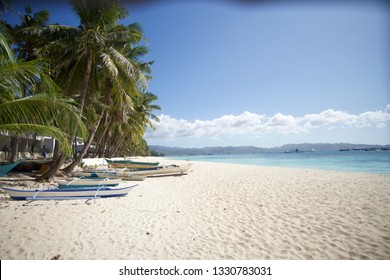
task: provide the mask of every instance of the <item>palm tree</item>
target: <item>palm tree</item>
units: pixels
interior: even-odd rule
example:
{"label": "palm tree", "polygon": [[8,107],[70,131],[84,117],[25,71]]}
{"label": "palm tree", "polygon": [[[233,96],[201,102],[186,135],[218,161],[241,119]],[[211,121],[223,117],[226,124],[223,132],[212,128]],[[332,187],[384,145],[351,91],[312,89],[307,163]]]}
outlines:
{"label": "palm tree", "polygon": [[139,62],[138,58],[141,51],[130,53],[123,52],[128,49],[136,50],[141,49],[145,52],[146,48],[139,46],[132,46],[138,43],[142,37],[140,29],[137,25],[130,25],[128,26],[118,25],[111,29],[107,30],[105,37],[105,48],[102,49],[101,55],[102,59],[97,61],[100,70],[97,74],[100,85],[100,90],[95,90],[95,94],[100,93],[98,97],[101,101],[98,112],[99,118],[94,121],[90,133],[90,137],[84,145],[83,149],[74,162],[63,170],[69,172],[79,163],[88,150],[99,127],[107,128],[113,115],[117,117],[117,113],[125,108],[131,108],[134,98],[142,88],[146,88],[146,82],[149,77],[150,70],[148,64]]}
{"label": "palm tree", "polygon": [[27,61],[37,58],[35,54],[35,50],[40,47],[44,45],[44,42],[39,38],[35,36],[30,36],[22,32],[25,28],[32,27],[42,27],[46,25],[49,19],[50,15],[47,10],[42,10],[38,12],[33,14],[31,7],[27,6],[25,9],[26,14],[19,16],[21,23],[12,27],[9,31],[13,37],[16,44],[17,44],[16,53],[18,54],[18,58]]}
{"label": "palm tree", "polygon": [[110,141],[108,147],[108,156],[111,157],[115,155],[124,154],[130,150],[135,151],[130,147],[138,145],[144,146],[142,137],[144,136],[147,127],[154,129],[152,121],[160,121],[152,112],[154,110],[161,110],[160,106],[151,103],[157,100],[157,96],[149,92],[144,91],[144,92],[138,94],[134,99],[134,106],[126,112],[125,122],[119,123],[114,121],[108,126],[111,128],[108,133]]}
{"label": "palm tree", "polygon": [[[11,39],[13,44],[16,45],[15,51],[17,55],[17,59],[20,61],[30,61],[36,58],[34,52],[37,47],[42,46],[43,42],[42,42],[35,37],[24,34],[19,31],[27,27],[40,26],[44,26],[47,22],[49,18],[49,12],[45,10],[37,12],[33,14],[31,7],[25,7],[26,14],[19,16],[21,24],[12,26],[5,22],[1,22],[1,24]],[[19,135],[15,135],[11,137],[11,149],[12,158],[15,160],[19,151],[19,143],[21,139]],[[25,97],[29,95],[33,94],[30,89],[30,85],[25,85],[22,89],[22,96]],[[34,140],[31,149],[33,152],[34,146],[35,141]],[[36,135],[34,133],[33,137],[35,140]],[[26,140],[26,148],[28,142]]]}
{"label": "palm tree", "polygon": [[[80,135],[86,135],[84,126],[75,107],[70,100],[57,98],[43,94],[2,102],[0,102],[0,131],[12,133],[16,135],[23,135],[27,132],[45,136],[50,136],[58,140],[64,153],[70,155],[72,151],[68,141],[68,133],[74,125],[78,127],[80,131],[85,133]],[[58,124],[61,128],[57,127]]]}
{"label": "palm tree", "polygon": [[[107,115],[105,111],[111,107],[111,100],[121,98],[126,101],[126,106],[131,106],[132,100],[131,96],[146,86],[148,77],[144,73],[145,65],[130,59],[123,54],[121,50],[131,48],[142,40],[143,36],[139,29],[134,25],[127,26],[117,25],[117,21],[127,15],[127,10],[120,6],[118,1],[88,0],[71,0],[73,10],[80,20],[80,26],[76,28],[67,26],[51,25],[41,28],[27,28],[22,32],[43,37],[45,42],[48,38],[56,38],[37,51],[38,56],[51,58],[51,64],[55,66],[56,76],[56,81],[63,86],[64,94],[77,100],[79,111],[84,113],[86,105],[100,100],[103,104],[92,115],[98,115],[106,120]],[[92,141],[93,136],[100,124],[101,118],[93,118],[87,121],[87,125],[90,129],[91,137],[86,141],[85,152]],[[81,161],[83,154],[65,171],[70,171],[75,165]],[[66,160],[62,154],[58,160],[57,169]],[[76,132],[70,135],[72,140]]]}
{"label": "palm tree", "polygon": [[[70,123],[64,120],[69,117],[69,121],[78,128],[82,135],[86,136],[86,130],[79,116],[79,113],[69,99],[58,98],[56,95],[58,88],[55,84],[44,72],[44,67],[37,61],[21,62],[16,59],[4,35],[0,32],[0,131],[21,135],[26,132],[36,133],[40,135],[47,135],[56,138],[61,144],[63,151],[68,155],[71,151],[71,147],[67,140],[67,134],[70,130]],[[45,89],[47,93],[21,98],[19,98],[23,88],[28,86],[31,92],[36,92],[41,89]]]}

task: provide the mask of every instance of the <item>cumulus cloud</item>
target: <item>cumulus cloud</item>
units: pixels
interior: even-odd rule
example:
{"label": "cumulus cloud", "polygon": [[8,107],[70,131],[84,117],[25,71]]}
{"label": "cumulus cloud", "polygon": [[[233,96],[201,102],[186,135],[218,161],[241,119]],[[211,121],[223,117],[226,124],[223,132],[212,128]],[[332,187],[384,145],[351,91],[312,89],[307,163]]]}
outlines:
{"label": "cumulus cloud", "polygon": [[278,113],[270,117],[249,112],[245,112],[239,115],[225,115],[215,119],[209,120],[196,120],[191,122],[183,119],[177,119],[168,115],[163,115],[159,116],[160,122],[154,123],[156,130],[147,132],[147,138],[152,139],[169,139],[191,137],[204,137],[215,138],[240,136],[259,137],[266,134],[273,133],[282,135],[308,133],[313,130],[321,127],[331,130],[340,127],[353,127],[357,128],[368,127],[374,127],[382,129],[387,127],[386,122],[390,121],[390,103],[384,111],[370,111],[362,113],[358,115],[350,114],[346,112],[329,109],[316,114],[307,114],[303,116],[295,116]]}

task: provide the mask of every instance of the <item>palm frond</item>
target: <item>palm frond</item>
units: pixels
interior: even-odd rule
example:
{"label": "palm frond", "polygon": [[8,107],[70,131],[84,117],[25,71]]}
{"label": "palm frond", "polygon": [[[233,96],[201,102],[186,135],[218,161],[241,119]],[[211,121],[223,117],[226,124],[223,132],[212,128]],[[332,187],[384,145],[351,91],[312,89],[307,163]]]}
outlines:
{"label": "palm frond", "polygon": [[0,124],[13,124],[24,123],[46,125],[51,126],[58,125],[65,132],[69,132],[75,127],[77,127],[80,134],[83,138],[87,136],[87,130],[80,117],[78,109],[71,102],[71,100],[62,98],[56,98],[43,94],[33,96],[6,102],[0,104]]}
{"label": "palm frond", "polygon": [[111,56],[107,53],[102,51],[101,56],[103,64],[107,70],[110,74],[111,77],[117,77],[118,73],[118,70],[116,66],[114,61],[113,61]]}
{"label": "palm frond", "polygon": [[115,49],[111,47],[108,51],[113,58],[120,67],[127,75],[138,83],[140,83],[145,89],[147,85],[147,81],[145,77],[138,67],[138,66],[135,61],[130,60],[122,54]]}
{"label": "palm frond", "polygon": [[0,58],[5,59],[11,61],[15,60],[14,59],[14,55],[9,45],[5,36],[1,33],[0,34],[0,53],[1,57]]}
{"label": "palm frond", "polygon": [[55,94],[55,93],[59,92],[59,88],[51,78],[42,70],[46,69],[43,65],[42,61],[38,60],[34,60],[28,62],[8,61],[8,63],[0,63],[1,66],[0,71],[0,89],[4,92],[11,92],[15,95],[21,94],[22,90],[28,90],[29,92],[33,92],[39,88],[44,88],[47,93]]}

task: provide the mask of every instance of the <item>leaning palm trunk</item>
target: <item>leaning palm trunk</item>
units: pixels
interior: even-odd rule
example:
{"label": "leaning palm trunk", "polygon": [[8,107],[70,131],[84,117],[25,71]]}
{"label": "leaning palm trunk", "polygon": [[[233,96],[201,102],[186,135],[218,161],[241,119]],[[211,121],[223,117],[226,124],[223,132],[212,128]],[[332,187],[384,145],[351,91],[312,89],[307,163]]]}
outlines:
{"label": "leaning palm trunk", "polygon": [[103,152],[106,144],[105,142],[106,136],[108,132],[109,124],[111,121],[112,117],[110,115],[108,122],[106,121],[104,126],[104,130],[99,139],[97,142],[96,148],[97,150],[97,154],[100,156],[98,157],[102,157]]}
{"label": "leaning palm trunk", "polygon": [[[80,91],[80,95],[79,104],[80,114],[82,114],[84,107],[87,92],[88,88],[88,83],[90,78],[92,66],[92,54],[88,55],[87,63],[82,82],[82,86]],[[66,157],[64,153],[60,153],[59,157],[58,158],[50,168],[50,170],[41,176],[36,179],[36,181],[40,181],[49,180],[53,179],[64,163],[66,159]],[[77,133],[77,127],[75,127],[75,128],[69,137],[70,141],[69,142],[73,141],[73,140]]]}
{"label": "leaning palm trunk", "polygon": [[101,144],[100,149],[101,149],[100,152],[101,155],[109,156],[111,148],[110,144],[108,142],[110,141],[108,141],[110,137],[110,131],[108,131],[104,137]]}
{"label": "leaning palm trunk", "polygon": [[81,152],[76,158],[73,162],[63,169],[64,172],[70,173],[75,167],[76,166],[81,163],[82,160],[85,155],[90,147],[95,135],[98,128],[102,119],[103,114],[102,113],[96,122],[92,130],[86,143],[84,143],[84,146]]}
{"label": "leaning palm trunk", "polygon": [[111,151],[110,152],[109,156],[110,158],[114,156],[117,152],[119,148],[122,144],[126,137],[126,134],[123,134],[123,135],[116,143],[113,147]]}
{"label": "leaning palm trunk", "polygon": [[52,157],[55,162],[58,158],[60,154],[60,146],[58,141],[56,140],[55,139],[55,144],[53,153],[53,157]]}
{"label": "leaning palm trunk", "polygon": [[88,89],[88,85],[91,74],[93,59],[93,58],[92,54],[89,54],[87,60],[86,68],[84,74],[82,82],[82,87],[81,87],[79,103],[79,107],[81,114],[83,111],[85,102]]}
{"label": "leaning palm trunk", "polygon": [[51,180],[57,173],[60,169],[63,164],[64,164],[66,157],[64,153],[60,153],[60,154],[57,160],[50,166],[49,171],[45,173],[41,176],[36,179],[36,181],[40,182],[42,181]]}
{"label": "leaning palm trunk", "polygon": [[[102,117],[104,114],[104,122],[103,126],[104,128],[103,132],[101,136],[97,142],[97,146],[95,147],[99,148],[99,155],[100,157],[103,153],[104,149],[106,146],[107,138],[107,134],[110,122],[111,122],[112,118],[107,109],[102,113]],[[113,84],[112,80],[108,77],[106,77],[105,80],[105,106],[109,108],[112,107],[112,98]]]}

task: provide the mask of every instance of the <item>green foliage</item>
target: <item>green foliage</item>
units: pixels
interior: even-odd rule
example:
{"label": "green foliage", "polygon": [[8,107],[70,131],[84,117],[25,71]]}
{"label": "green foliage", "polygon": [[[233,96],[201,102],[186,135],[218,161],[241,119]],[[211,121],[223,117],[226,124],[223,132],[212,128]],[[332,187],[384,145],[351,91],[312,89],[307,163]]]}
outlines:
{"label": "green foliage", "polygon": [[165,154],[161,152],[160,153],[155,151],[151,150],[150,155],[156,157],[165,157]]}
{"label": "green foliage", "polygon": [[[71,154],[71,148],[67,140],[67,133],[71,125],[79,128],[81,135],[86,136],[86,129],[79,116],[75,107],[70,100],[56,97],[58,88],[54,82],[44,73],[45,68],[40,65],[39,61],[21,62],[13,57],[13,53],[3,35],[0,38],[0,125],[0,131],[6,131],[20,135],[28,132],[43,135],[51,136],[58,140],[65,153]],[[22,91],[26,89],[31,93],[36,93],[38,89],[46,90],[48,94],[37,94],[32,96],[20,98]]]}
{"label": "green foliage", "polygon": [[[24,14],[20,16],[21,23],[13,28],[3,22],[0,30],[7,30],[7,34],[12,37],[17,47],[18,58],[16,58],[5,39],[4,33],[0,34],[0,128],[10,130],[12,124],[15,133],[20,133],[24,130],[42,135],[51,135],[60,141],[68,153],[69,147],[65,137],[73,138],[76,126],[78,135],[86,140],[88,127],[92,141],[101,153],[113,155],[150,155],[151,151],[143,138],[147,127],[153,128],[153,121],[159,120],[152,112],[161,108],[154,104],[158,97],[146,90],[151,77],[151,62],[141,61],[148,52],[147,41],[139,24],[122,25],[117,22],[130,14],[117,0],[110,1],[100,0],[70,0],[74,14],[80,21],[80,25],[76,27],[53,24],[47,25],[49,14],[46,10],[35,13],[27,6]],[[21,124],[35,124],[28,129]]]}
{"label": "green foliage", "polygon": [[130,142],[126,142],[122,145],[120,153],[121,154],[125,156],[150,156],[151,152],[147,143],[143,138],[135,138]]}

